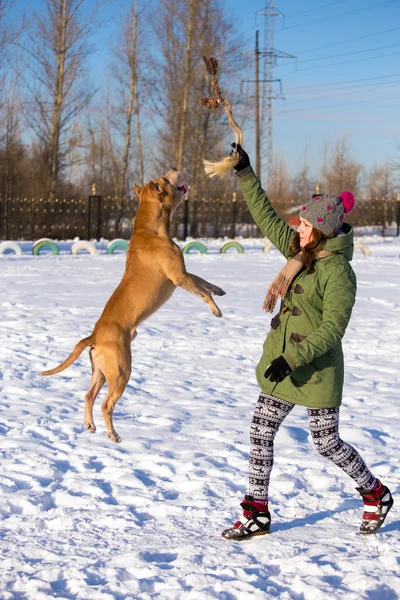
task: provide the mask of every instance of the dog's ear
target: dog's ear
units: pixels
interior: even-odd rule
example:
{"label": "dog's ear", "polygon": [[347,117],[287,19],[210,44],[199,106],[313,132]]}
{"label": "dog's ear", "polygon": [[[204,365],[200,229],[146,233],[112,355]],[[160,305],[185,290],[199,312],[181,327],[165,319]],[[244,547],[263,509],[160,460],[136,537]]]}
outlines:
{"label": "dog's ear", "polygon": [[134,187],[134,192],[139,202],[140,200],[140,196],[142,189],[142,188],[135,184]]}

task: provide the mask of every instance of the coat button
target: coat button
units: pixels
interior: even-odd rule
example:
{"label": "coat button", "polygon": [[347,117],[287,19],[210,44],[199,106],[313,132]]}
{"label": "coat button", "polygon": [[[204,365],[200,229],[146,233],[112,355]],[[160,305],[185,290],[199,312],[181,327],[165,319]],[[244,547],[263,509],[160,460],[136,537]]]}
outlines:
{"label": "coat button", "polygon": [[292,311],[291,311],[293,316],[300,316],[302,313],[301,309],[297,308],[299,307],[293,306]]}
{"label": "coat button", "polygon": [[304,292],[304,290],[302,286],[298,284],[297,284],[294,289],[294,293],[299,294],[303,294]]}

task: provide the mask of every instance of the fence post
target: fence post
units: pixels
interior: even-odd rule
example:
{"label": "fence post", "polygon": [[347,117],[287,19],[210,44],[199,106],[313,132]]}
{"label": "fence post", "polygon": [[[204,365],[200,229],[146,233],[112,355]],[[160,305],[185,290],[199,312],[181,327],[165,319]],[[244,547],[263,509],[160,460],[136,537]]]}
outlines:
{"label": "fence post", "polygon": [[31,210],[32,214],[31,219],[31,237],[32,241],[34,239],[35,231],[35,200],[36,199],[32,198],[31,203]]}
{"label": "fence post", "polygon": [[189,213],[189,190],[188,192],[184,198],[184,223],[183,240],[186,240],[188,235],[188,231]]}
{"label": "fence post", "polygon": [[315,193],[312,194],[312,198],[314,198],[320,196],[321,192],[320,184],[316,184],[315,189]]}
{"label": "fence post", "polygon": [[397,198],[397,237],[399,236],[400,232],[400,193],[398,193]]}
{"label": "fence post", "polygon": [[236,236],[236,231],[237,211],[237,196],[236,192],[232,192],[232,220],[231,237],[234,239]]}
{"label": "fence post", "polygon": [[101,196],[97,196],[98,201],[97,210],[97,240],[100,241],[101,235],[101,228],[102,224],[101,215]]}
{"label": "fence post", "polygon": [[91,210],[92,200],[92,196],[89,195],[88,199],[88,203],[87,222],[87,236],[86,236],[89,242],[91,238]]}
{"label": "fence post", "polygon": [[4,205],[2,217],[3,225],[3,240],[7,240],[9,236],[8,226],[9,222],[8,223],[9,215],[9,199],[6,191],[4,198]]}
{"label": "fence post", "polygon": [[92,215],[96,208],[97,203],[96,218],[97,221],[96,226],[96,239],[100,241],[101,233],[101,196],[96,194],[96,186],[93,182],[92,187],[92,194],[88,198],[88,210],[87,233],[87,237],[89,241],[92,237],[92,228],[93,224]]}

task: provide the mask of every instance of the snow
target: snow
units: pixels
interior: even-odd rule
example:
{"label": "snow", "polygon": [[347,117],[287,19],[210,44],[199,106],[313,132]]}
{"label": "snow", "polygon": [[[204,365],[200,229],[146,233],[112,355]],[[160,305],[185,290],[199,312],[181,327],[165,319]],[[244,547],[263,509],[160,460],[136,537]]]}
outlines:
{"label": "snow", "polygon": [[[284,600],[392,600],[400,598],[398,499],[382,529],[374,537],[358,535],[362,504],[351,479],[314,452],[308,430],[306,410],[296,406],[278,432],[270,493],[272,534],[235,544],[222,538],[219,533],[239,517],[239,504],[246,490],[249,424],[258,393],[254,372],[271,319],[260,309],[267,286],[285,262],[275,249],[263,254],[264,240],[240,240],[247,252],[217,254],[224,240],[203,240],[210,254],[188,254],[187,269],[226,289],[227,295],[216,300],[225,316],[217,320],[200,299],[178,289],[168,303],[141,326],[133,346],[133,370],[131,380],[115,411],[114,424],[123,441],[118,446],[107,438],[100,408],[104,389],[95,406],[96,434],[83,432],[84,395],[91,379],[87,353],[60,375],[42,379],[38,373],[63,361],[78,340],[88,335],[124,269],[124,255],[105,255],[106,242],[98,245],[100,255],[68,255],[71,244],[63,244],[61,256],[29,256],[32,243],[24,243],[24,256],[3,255],[0,259],[0,359],[1,526],[0,599],[165,600],[236,600],[276,598]],[[356,305],[344,342],[346,377],[341,422],[342,437],[356,446],[374,473],[396,493],[399,489],[398,457],[400,452],[399,390],[400,239],[368,236],[361,239],[372,248],[370,258],[357,251],[353,262],[359,285]]]}

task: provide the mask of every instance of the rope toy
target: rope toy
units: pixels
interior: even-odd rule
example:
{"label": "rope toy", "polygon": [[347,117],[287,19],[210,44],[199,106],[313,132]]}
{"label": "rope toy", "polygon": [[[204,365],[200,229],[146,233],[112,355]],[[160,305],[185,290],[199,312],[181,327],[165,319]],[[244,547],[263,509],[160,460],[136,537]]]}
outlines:
{"label": "rope toy", "polygon": [[[235,135],[236,143],[242,145],[243,133],[233,117],[233,111],[232,106],[229,100],[222,98],[217,79],[218,68],[219,66],[218,62],[214,57],[207,58],[203,56],[206,67],[211,77],[211,83],[216,97],[204,97],[200,98],[199,102],[211,110],[217,110],[221,104],[228,115],[229,124]],[[238,164],[240,159],[237,151],[233,151],[229,157],[226,157],[217,162],[213,162],[203,159],[203,162],[206,174],[212,177],[218,176],[222,178],[230,169]]]}

